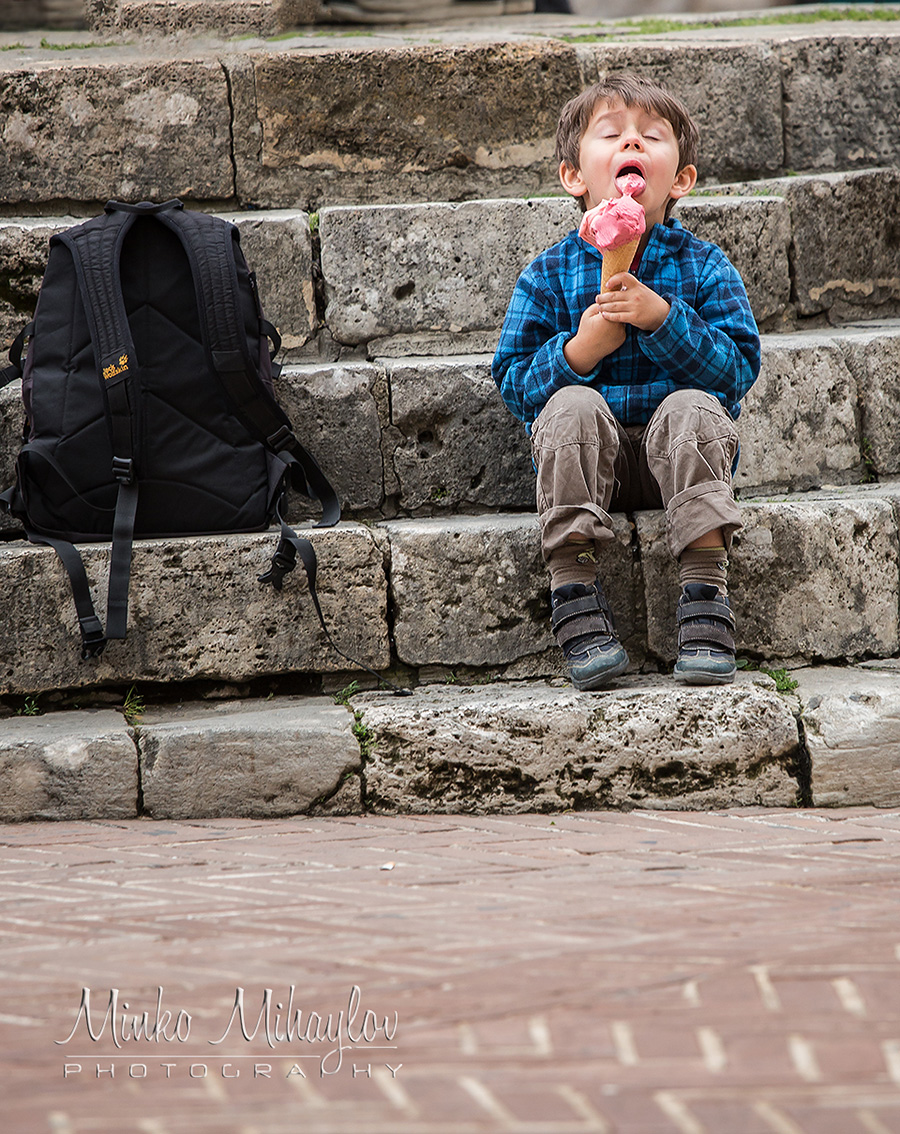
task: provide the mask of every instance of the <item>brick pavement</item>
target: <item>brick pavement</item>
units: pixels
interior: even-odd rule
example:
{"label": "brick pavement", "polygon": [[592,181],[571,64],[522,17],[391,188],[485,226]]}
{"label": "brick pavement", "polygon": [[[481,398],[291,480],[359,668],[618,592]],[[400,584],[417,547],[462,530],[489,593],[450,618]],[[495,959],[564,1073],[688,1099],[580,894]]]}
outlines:
{"label": "brick pavement", "polygon": [[[900,921],[897,900],[900,813],[865,809],[839,811],[573,813],[496,818],[432,817],[31,824],[0,827],[0,1066],[5,1129],[15,1134],[900,1134]],[[273,1047],[264,1038],[265,1018],[249,1040],[237,1014],[229,1030],[238,987],[244,989],[244,1029],[251,1035],[272,988],[269,1019]],[[134,1018],[146,1014],[151,1036],[161,994],[160,1035],[134,1038]],[[115,987],[118,1049],[103,1018]],[[82,987],[91,988],[91,1027],[78,1014]],[[331,1013],[332,1039],[316,1043]],[[358,987],[358,1011],[351,1023],[348,1003]]]}

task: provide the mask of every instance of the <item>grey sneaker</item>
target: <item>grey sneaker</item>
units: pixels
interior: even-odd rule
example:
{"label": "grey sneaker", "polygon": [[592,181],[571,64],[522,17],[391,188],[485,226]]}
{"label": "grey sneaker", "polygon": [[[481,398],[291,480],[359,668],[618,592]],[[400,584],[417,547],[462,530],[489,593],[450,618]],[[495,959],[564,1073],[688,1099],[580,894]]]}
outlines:
{"label": "grey sneaker", "polygon": [[628,665],[628,656],[617,637],[610,609],[600,584],[596,582],[589,587],[583,584],[572,584],[558,588],[551,594],[552,628],[565,656],[570,677],[575,688],[582,691],[597,689],[623,673]]}
{"label": "grey sneaker", "polygon": [[678,625],[678,657],[674,671],[674,678],[687,684],[700,685],[726,684],[733,682],[736,670],[734,637],[735,621],[727,598],[721,595],[715,586],[697,583],[686,586],[679,600],[676,614]]}

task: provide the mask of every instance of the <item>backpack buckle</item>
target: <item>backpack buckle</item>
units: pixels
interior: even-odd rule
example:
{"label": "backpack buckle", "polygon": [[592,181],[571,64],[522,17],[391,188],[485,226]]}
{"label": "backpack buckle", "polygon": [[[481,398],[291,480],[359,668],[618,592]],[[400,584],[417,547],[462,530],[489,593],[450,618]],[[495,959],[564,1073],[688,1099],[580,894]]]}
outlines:
{"label": "backpack buckle", "polygon": [[115,480],[124,485],[130,485],[134,481],[133,462],[132,458],[126,458],[114,457],[112,463],[112,474]]}
{"label": "backpack buckle", "polygon": [[82,649],[81,656],[82,660],[87,660],[101,655],[106,644],[106,640],[102,626],[98,617],[94,616],[79,620],[82,639]]}
{"label": "backpack buckle", "polygon": [[271,450],[276,453],[289,446],[294,439],[294,435],[288,426],[284,425],[275,433],[266,439],[266,443]]}
{"label": "backpack buckle", "polygon": [[296,562],[296,555],[292,546],[288,544],[289,551],[280,546],[273,556],[269,570],[263,574],[258,576],[258,582],[272,585],[276,591],[281,591],[283,583],[284,576],[294,569]]}

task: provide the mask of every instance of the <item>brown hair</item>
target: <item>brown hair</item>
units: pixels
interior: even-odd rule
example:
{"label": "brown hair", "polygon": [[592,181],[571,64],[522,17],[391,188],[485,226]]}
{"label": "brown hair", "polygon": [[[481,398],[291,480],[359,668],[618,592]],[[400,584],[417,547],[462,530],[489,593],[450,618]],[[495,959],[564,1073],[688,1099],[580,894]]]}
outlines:
{"label": "brown hair", "polygon": [[[638,107],[649,113],[663,118],[671,124],[679,147],[679,169],[689,165],[696,165],[699,145],[699,130],[683,103],[660,86],[639,76],[624,72],[609,76],[604,80],[593,85],[566,103],[561,112],[557,129],[556,148],[556,162],[565,162],[574,170],[580,169],[580,151],[581,141],[600,102],[620,101],[627,107]],[[667,217],[674,203],[670,200],[666,212]],[[584,199],[579,199],[580,207],[584,210]]]}

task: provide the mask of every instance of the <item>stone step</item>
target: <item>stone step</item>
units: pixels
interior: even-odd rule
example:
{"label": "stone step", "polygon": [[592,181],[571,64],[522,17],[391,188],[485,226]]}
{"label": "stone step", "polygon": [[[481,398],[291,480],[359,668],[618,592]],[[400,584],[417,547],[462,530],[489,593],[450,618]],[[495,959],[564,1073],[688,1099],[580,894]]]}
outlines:
{"label": "stone step", "polygon": [[68,29],[85,27],[85,0],[4,0],[0,0],[0,30],[31,28],[48,29]]}
{"label": "stone step", "polygon": [[[297,432],[333,480],[348,518],[381,519],[504,510],[531,510],[534,506],[534,476],[526,431],[504,406],[490,374],[491,355],[307,363],[287,368],[278,383],[278,395]],[[900,320],[884,320],[832,329],[763,335],[761,376],[744,400],[739,424],[742,450],[734,485],[745,496],[812,489],[825,485],[849,484],[900,475],[900,442],[893,424],[900,413]],[[0,390],[0,489],[13,481],[24,419],[19,382]],[[295,519],[310,515],[308,501],[293,499],[288,514]],[[4,516],[0,530],[13,531],[19,526]]]}
{"label": "stone step", "polygon": [[[549,631],[548,577],[540,558],[538,517],[525,513],[400,520],[308,530],[319,557],[319,595],[338,653],[323,639],[300,570],[288,578],[280,594],[260,587],[255,578],[265,570],[278,540],[274,533],[137,541],[134,549],[128,638],[109,643],[102,657],[82,662],[69,583],[54,551],[15,540],[0,541],[0,604],[6,612],[0,635],[0,695],[15,696],[144,683],[242,683],[291,675],[314,683],[355,669],[347,654],[373,669],[401,673],[401,680],[504,676],[508,679],[545,678],[563,674],[562,658]],[[777,666],[897,656],[900,652],[899,481],[743,503],[744,529],[731,555],[730,596],[736,616],[738,650],[753,659]],[[633,671],[666,668],[674,659],[677,575],[665,543],[664,513],[651,511],[613,516],[615,538],[604,552],[601,573]],[[86,573],[102,618],[110,547],[97,544],[83,547]]]}
{"label": "stone step", "polygon": [[[364,348],[367,356],[439,355],[493,352],[515,280],[532,258],[578,226],[579,212],[568,196],[530,199],[326,208],[312,218],[301,210],[218,211],[238,226],[248,263],[258,272],[265,312],[283,333],[286,361],[335,356],[342,350]],[[697,196],[681,203],[675,215],[698,236],[720,244],[743,275],[756,319],[763,330],[782,331],[812,325],[900,315],[900,247],[892,227],[900,210],[900,169],[884,169],[732,185],[728,195]],[[51,236],[75,223],[75,217],[0,217],[0,274],[7,282],[0,297],[0,342],[10,343],[34,308]]]}
{"label": "stone step", "polygon": [[0,821],[148,818],[160,819],[414,813],[511,813],[609,809],[696,809],[773,806],[899,805],[900,795],[896,753],[900,738],[900,674],[894,669],[849,666],[800,669],[794,673],[795,688],[779,693],[771,675],[740,672],[734,686],[691,690],[659,676],[620,678],[610,690],[579,694],[559,681],[421,687],[406,699],[383,693],[311,697],[156,705],[54,712],[6,718],[0,731]]}
{"label": "stone step", "polygon": [[86,22],[96,33],[145,36],[211,32],[222,38],[248,36],[271,36],[302,25],[314,23],[322,13],[322,5],[315,0],[183,0],[83,0]]}
{"label": "stone step", "polygon": [[450,20],[490,19],[507,15],[520,15],[534,11],[534,0],[409,0],[336,0],[332,3],[318,0],[83,0],[89,26],[105,34],[193,34],[210,32],[221,38],[251,35],[269,36],[315,22],[392,25]]}
{"label": "stone step", "polygon": [[[319,214],[319,236],[328,330],[339,343],[366,344],[370,353],[449,353],[464,347],[475,350],[493,349],[516,278],[533,257],[578,226],[579,212],[570,197],[395,206],[325,208]],[[682,201],[674,214],[699,237],[720,244],[742,274],[756,319],[764,331],[790,328],[817,315],[835,322],[900,314],[900,246],[893,228],[900,205],[900,169],[819,175],[729,186],[732,196],[702,195]]]}
{"label": "stone step", "polygon": [[[327,646],[305,586],[301,586],[302,566],[280,594],[256,582],[267,568],[279,540],[275,533],[136,541],[132,561],[128,640],[109,644],[102,657],[82,663],[69,582],[52,551],[19,541],[0,542],[0,590],[16,613],[0,631],[0,690],[20,692],[99,686],[137,681],[183,682],[195,679],[232,682],[268,675],[345,670],[352,665]],[[388,630],[385,540],[361,524],[308,532],[321,562],[317,588],[324,615],[340,648],[371,668],[383,670],[391,664]],[[92,544],[81,548],[94,605],[104,622],[110,545]]]}
{"label": "stone step", "polygon": [[[308,214],[297,210],[269,210],[264,212],[241,213],[225,211],[217,213],[238,226],[243,251],[251,267],[258,272],[263,305],[268,317],[278,327],[283,339],[283,360],[302,358],[314,349],[312,341],[319,329],[313,280],[313,249]],[[0,277],[4,282],[0,302],[0,340],[5,350],[33,314],[48,255],[50,238],[78,223],[79,219],[72,216],[0,217]]]}
{"label": "stone step", "polygon": [[699,121],[703,138],[702,173],[706,182],[896,165],[900,157],[897,74],[900,39],[893,21],[709,29],[654,37],[606,24],[574,33],[571,24],[528,23],[460,33],[428,29],[368,41],[315,31],[273,42],[212,43],[194,39],[139,43],[75,41],[66,52],[27,38],[24,48],[7,32],[0,62],[0,113],[5,123],[0,146],[0,197],[11,211],[75,202],[80,213],[109,198],[156,199],[173,196],[243,208],[319,207],[348,203],[513,197],[559,191],[553,142],[559,109],[570,96],[609,70],[632,69],[664,81],[682,94]]}

